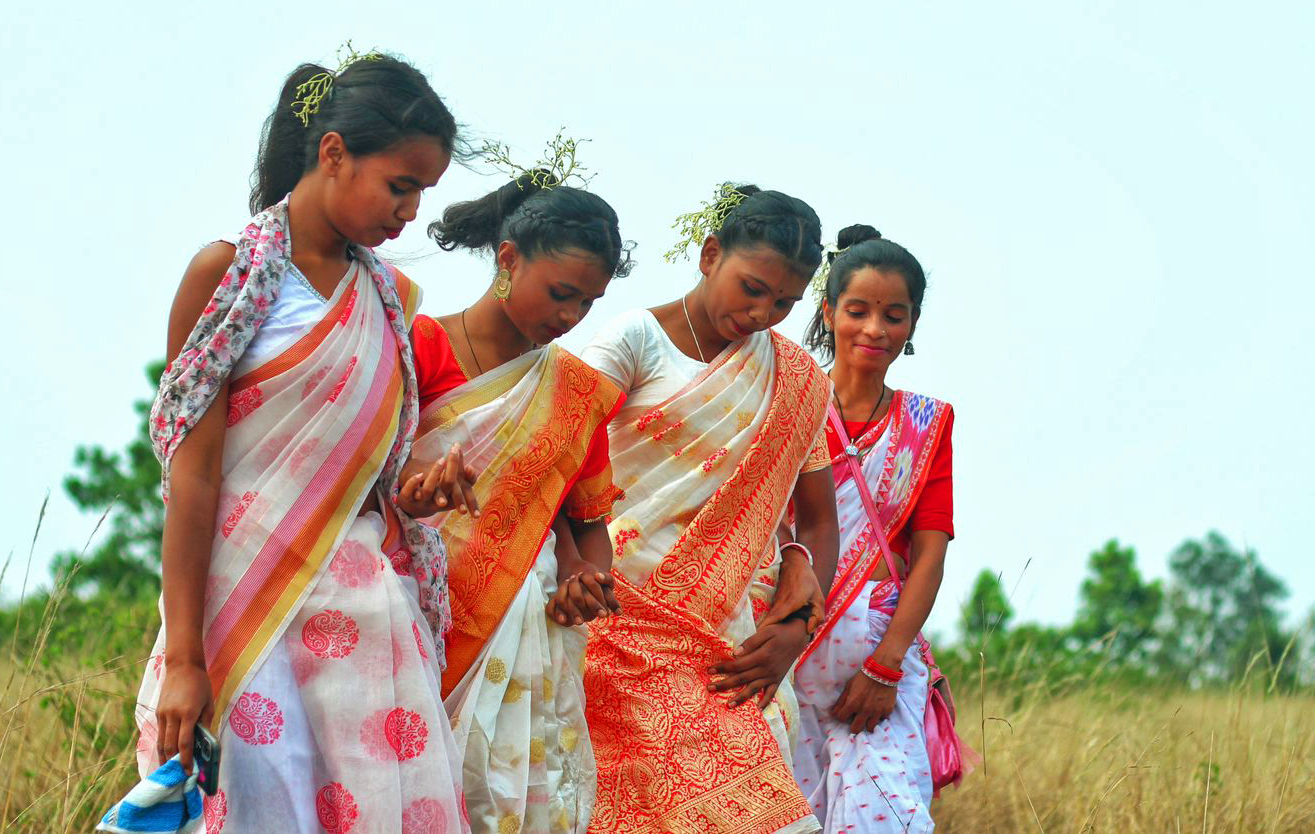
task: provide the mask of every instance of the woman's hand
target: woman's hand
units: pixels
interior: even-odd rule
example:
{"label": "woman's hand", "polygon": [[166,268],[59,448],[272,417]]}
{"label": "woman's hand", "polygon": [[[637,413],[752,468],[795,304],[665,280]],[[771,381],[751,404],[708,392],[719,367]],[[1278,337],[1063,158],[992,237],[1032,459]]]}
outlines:
{"label": "woman's hand", "polygon": [[812,567],[801,551],[795,547],[788,547],[781,551],[782,560],[777,581],[777,590],[770,609],[759,624],[759,628],[782,622],[796,614],[804,618],[807,634],[812,635],[823,621],[825,601],[820,585]]}
{"label": "woman's hand", "polygon": [[848,682],[840,697],[830,711],[831,718],[843,724],[848,722],[851,733],[872,732],[880,722],[886,720],[895,709],[897,688],[876,683],[860,670]]}
{"label": "woman's hand", "polygon": [[185,772],[192,771],[194,730],[197,723],[209,724],[214,714],[214,702],[210,679],[204,665],[195,663],[170,663],[166,661],[156,716],[158,728],[157,751],[162,764],[178,753]]}
{"label": "woman's hand", "polygon": [[576,564],[566,566],[566,571],[559,571],[559,587],[546,606],[546,614],[561,626],[580,625],[621,610],[613,591],[614,580],[610,574],[600,571],[594,566],[580,559]]}
{"label": "woman's hand", "polygon": [[735,658],[712,666],[710,670],[714,677],[708,689],[713,692],[724,692],[737,689],[731,699],[731,707],[737,707],[759,692],[758,707],[763,710],[770,703],[783,679],[809,642],[809,636],[802,618],[792,619],[761,627],[735,650]]}
{"label": "woman's hand", "polygon": [[410,460],[404,467],[397,499],[398,506],[412,518],[426,518],[441,512],[454,509],[460,513],[469,513],[476,518],[480,514],[474,492],[474,484],[477,474],[472,467],[465,464],[460,444],[454,444],[446,457],[432,462]]}

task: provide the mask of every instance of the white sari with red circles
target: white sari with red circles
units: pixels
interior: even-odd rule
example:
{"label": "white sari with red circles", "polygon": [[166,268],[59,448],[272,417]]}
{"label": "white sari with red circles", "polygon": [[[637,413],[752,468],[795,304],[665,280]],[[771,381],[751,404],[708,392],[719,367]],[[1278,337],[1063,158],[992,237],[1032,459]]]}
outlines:
{"label": "white sari with red circles", "polygon": [[[166,471],[179,442],[209,406],[227,406],[222,489],[207,583],[203,644],[217,704],[212,728],[222,748],[218,794],[205,800],[206,831],[438,832],[463,829],[459,760],[439,696],[442,655],[441,629],[446,622],[446,568],[440,543],[383,499],[383,512],[359,513],[370,492],[389,496],[408,453],[419,407],[406,327],[418,303],[418,288],[367,250],[354,249],[355,264],[326,305],[327,310],[267,358],[241,363],[243,352],[274,305],[290,259],[286,201],[255,217],[239,243],[235,261],[183,350],[166,372],[152,415],[152,435]],[[155,708],[166,671],[164,624],[139,694],[139,765],[144,775],[155,767]],[[222,381],[230,382],[228,403],[212,402]]]}

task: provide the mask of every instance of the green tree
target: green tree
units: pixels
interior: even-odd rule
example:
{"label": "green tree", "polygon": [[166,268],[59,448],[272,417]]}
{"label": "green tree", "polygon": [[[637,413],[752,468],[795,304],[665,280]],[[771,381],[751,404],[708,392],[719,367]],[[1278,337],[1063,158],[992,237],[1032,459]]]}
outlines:
{"label": "green tree", "polygon": [[1242,679],[1257,663],[1261,672],[1279,675],[1286,683],[1293,673],[1284,674],[1279,666],[1292,635],[1283,632],[1278,603],[1289,594],[1284,583],[1261,566],[1254,550],[1239,551],[1222,535],[1213,531],[1200,541],[1190,540],[1180,545],[1170,558],[1171,577],[1160,657],[1161,667],[1194,685]]}
{"label": "green tree", "polygon": [[[91,592],[107,592],[119,597],[157,597],[160,586],[159,574],[164,512],[160,491],[161,468],[153,453],[146,423],[152,400],[136,401],[133,407],[140,419],[137,433],[122,452],[109,452],[98,446],[82,446],[75,451],[74,464],[79,471],[66,477],[63,488],[81,510],[108,514],[105,522],[109,532],[100,534],[98,544],[84,555],[71,551],[58,554],[52,564],[52,572],[59,577],[77,568],[70,581],[70,589],[84,595]],[[155,362],[147,366],[145,374],[153,390],[163,372],[164,362]]]}
{"label": "green tree", "polygon": [[1014,612],[1002,585],[1000,575],[984,568],[978,575],[962,615],[961,624],[965,643],[979,643],[993,633],[1005,633]]}
{"label": "green tree", "polygon": [[1132,548],[1120,546],[1117,540],[1111,539],[1099,550],[1092,553],[1088,561],[1089,575],[1080,586],[1080,606],[1072,630],[1073,636],[1086,645],[1103,644],[1110,657],[1119,665],[1136,665],[1145,659],[1146,645],[1152,636],[1163,605],[1164,593],[1160,581],[1144,582],[1136,566],[1136,554]]}

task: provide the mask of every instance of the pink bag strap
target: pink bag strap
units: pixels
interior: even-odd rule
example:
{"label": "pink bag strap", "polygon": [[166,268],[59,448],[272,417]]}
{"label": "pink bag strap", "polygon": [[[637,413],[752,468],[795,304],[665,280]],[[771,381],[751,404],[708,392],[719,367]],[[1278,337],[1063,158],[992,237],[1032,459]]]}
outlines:
{"label": "pink bag strap", "polygon": [[[902,593],[903,583],[898,571],[898,565],[891,550],[872,496],[863,473],[858,455],[845,451],[844,456],[865,509],[869,524],[897,590]],[[854,447],[835,405],[832,401],[828,406],[828,418],[846,450]],[[920,631],[916,638],[920,645],[921,651],[929,666],[935,664],[930,658],[930,645]]]}
{"label": "pink bag strap", "polygon": [[[867,515],[868,520],[890,574],[894,579],[897,589],[902,591],[902,581],[897,569],[897,565],[880,521],[879,515],[862,470],[859,456],[846,451],[844,455]],[[838,436],[847,450],[854,447],[840,415],[833,402],[828,405],[828,417]]]}

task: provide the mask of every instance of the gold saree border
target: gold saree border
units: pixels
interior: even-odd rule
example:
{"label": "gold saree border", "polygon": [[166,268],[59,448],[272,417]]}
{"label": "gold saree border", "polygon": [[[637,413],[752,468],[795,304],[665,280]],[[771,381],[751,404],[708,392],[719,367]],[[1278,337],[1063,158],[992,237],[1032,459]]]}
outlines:
{"label": "gold saree border", "polygon": [[729,693],[710,693],[710,665],[732,658],[730,646],[701,619],[658,601],[617,574],[615,589],[622,613],[591,622],[585,669],[586,715],[597,764],[597,799],[589,831],[601,834],[650,834],[654,832],[722,832],[726,834],[769,834],[808,816],[813,811],[794,780],[773,733],[753,700],[731,709]]}
{"label": "gold saree border", "polygon": [[591,623],[585,670],[586,712],[598,766],[598,798],[590,831],[635,834],[663,831],[768,834],[805,818],[813,811],[799,789],[768,724],[752,701],[731,710],[728,694],[708,692],[711,665],[732,658],[731,647],[716,631],[744,595],[805,459],[819,435],[830,390],[829,379],[803,349],[773,332],[775,384],[769,412],[741,463],[697,515],[641,589],[614,572],[621,614]]}
{"label": "gold saree border", "polygon": [[799,346],[772,331],[776,360],[773,402],[747,453],[733,472],[698,513],[650,577],[646,587],[669,604],[694,611],[714,627],[731,614],[776,529],[802,465],[817,439],[817,432],[799,432],[800,424],[821,427],[830,390],[828,379],[813,359]]}
{"label": "gold saree border", "polygon": [[[449,513],[440,530],[449,546],[449,583],[453,627],[446,640],[448,665],[443,674],[442,695],[446,698],[478,659],[533,566],[549,530],[585,460],[594,432],[611,418],[623,399],[620,391],[595,370],[565,350],[550,345],[547,367],[526,413],[498,428],[499,455],[476,483],[480,517]],[[423,420],[425,430],[443,427],[467,409],[495,401],[524,377],[505,375],[488,385],[466,384],[471,390],[453,397]]]}

